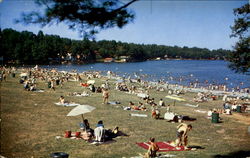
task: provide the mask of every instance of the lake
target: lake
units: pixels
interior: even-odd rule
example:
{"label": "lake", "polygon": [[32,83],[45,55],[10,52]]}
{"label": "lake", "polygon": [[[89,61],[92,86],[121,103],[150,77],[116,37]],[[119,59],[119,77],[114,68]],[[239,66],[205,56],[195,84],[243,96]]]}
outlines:
{"label": "lake", "polygon": [[198,82],[201,84],[205,85],[210,83],[215,84],[226,84],[228,87],[233,88],[240,86],[242,88],[250,87],[250,75],[237,74],[228,68],[228,62],[220,60],[160,60],[158,61],[132,62],[128,63],[98,63],[79,65],[54,65],[46,66],[46,68],[55,68],[60,71],[64,70],[66,71],[77,70],[77,72],[90,71],[94,70],[101,71],[111,71],[116,73],[121,76],[135,78],[139,76],[143,76],[143,79],[153,81],[163,80],[170,83],[176,83],[184,85],[187,85],[191,82]]}

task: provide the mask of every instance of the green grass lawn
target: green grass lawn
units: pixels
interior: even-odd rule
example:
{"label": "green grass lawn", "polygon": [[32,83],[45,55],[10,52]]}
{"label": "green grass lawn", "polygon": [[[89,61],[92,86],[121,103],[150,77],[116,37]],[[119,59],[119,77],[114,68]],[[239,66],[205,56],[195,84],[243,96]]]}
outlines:
{"label": "green grass lawn", "polygon": [[[167,141],[176,139],[176,127],[179,123],[170,123],[165,120],[155,120],[150,117],[151,110],[138,112],[130,111],[124,111],[122,106],[128,106],[129,100],[136,103],[141,100],[137,96],[114,90],[114,86],[111,80],[110,101],[121,101],[120,105],[102,105],[102,94],[93,94],[88,97],[84,97],[66,96],[70,92],[80,92],[88,90],[79,86],[79,82],[66,82],[63,88],[56,87],[56,92],[48,90],[46,82],[38,82],[38,88],[46,89],[44,93],[40,93],[24,91],[23,85],[18,83],[19,79],[8,77],[6,82],[1,82],[1,155],[10,158],[48,158],[50,153],[59,152],[65,152],[69,154],[71,158],[104,157],[110,157],[114,158],[121,157],[131,157],[147,151],[139,147],[134,143],[147,141],[151,137],[155,137],[157,141]],[[222,101],[220,100],[201,103],[199,107],[195,108],[184,106],[185,103],[196,104],[192,102],[193,93],[188,93],[183,96],[188,102],[176,102],[175,106],[170,108],[177,113],[198,119],[196,121],[190,122],[193,126],[193,130],[189,133],[189,145],[200,146],[204,148],[193,151],[169,152],[167,153],[176,155],[176,157],[213,157],[216,155],[231,155],[240,151],[244,151],[250,154],[250,133],[246,130],[250,124],[248,114],[242,114],[239,118],[235,113],[231,116],[220,115],[224,122],[216,124],[210,122],[212,121],[207,119],[205,114],[195,112],[194,109],[205,110],[222,107]],[[65,116],[74,107],[64,107],[53,104],[58,102],[61,95],[65,96],[66,100],[73,101],[80,104],[88,104],[97,108],[90,113],[83,115],[89,120],[91,127],[95,126],[98,120],[103,120],[106,129],[113,128],[118,125],[120,130],[130,136],[122,137],[115,138],[113,143],[96,146],[88,143],[82,140],[77,140],[64,138],[56,139],[56,136],[63,136],[65,130],[78,131],[81,116],[69,117]],[[154,90],[150,90],[151,96],[155,98],[156,104],[162,98],[166,97],[166,92],[157,92]],[[130,117],[130,113],[148,114],[148,118],[134,117]],[[100,85],[106,79],[96,79],[96,85]],[[164,101],[173,105],[173,100],[164,99]],[[167,109],[160,109],[162,116]]]}

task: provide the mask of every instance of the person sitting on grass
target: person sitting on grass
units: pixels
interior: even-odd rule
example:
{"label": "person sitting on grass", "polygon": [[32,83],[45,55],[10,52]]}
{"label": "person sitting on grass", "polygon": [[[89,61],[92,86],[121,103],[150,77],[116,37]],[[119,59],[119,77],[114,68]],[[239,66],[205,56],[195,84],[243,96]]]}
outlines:
{"label": "person sitting on grass", "polygon": [[60,96],[59,101],[61,104],[65,104],[65,100],[63,96]]}
{"label": "person sitting on grass", "polygon": [[83,123],[80,123],[80,127],[83,131],[82,136],[81,136],[83,139],[88,141],[91,140],[94,135],[94,130],[90,128],[90,127],[89,123],[87,119],[84,119]]}
{"label": "person sitting on grass", "polygon": [[88,119],[84,119],[83,123],[80,123],[80,125],[81,129],[87,132],[90,132],[91,135],[95,134],[94,133],[94,131],[91,127],[90,129],[90,125]]}
{"label": "person sitting on grass", "polygon": [[146,111],[146,108],[142,102],[138,102],[138,106],[140,110]]}
{"label": "person sitting on grass", "polygon": [[104,141],[105,131],[103,123],[103,121],[102,120],[98,121],[98,125],[97,123],[95,130],[94,128],[94,133],[95,139],[94,144],[101,143],[101,141]]}
{"label": "person sitting on grass", "polygon": [[101,87],[97,87],[96,92],[97,93],[101,93],[102,91]]}
{"label": "person sitting on grass", "polygon": [[25,90],[29,90],[30,86],[29,88],[29,82],[30,81],[26,80],[24,82],[24,88]]}
{"label": "person sitting on grass", "polygon": [[157,108],[153,107],[152,109],[152,113],[151,114],[152,118],[157,119],[159,119],[160,115],[160,112]]}
{"label": "person sitting on grass", "polygon": [[90,84],[89,87],[90,91],[94,93],[95,93],[96,89],[94,85],[92,84]]}
{"label": "person sitting on grass", "polygon": [[69,104],[69,102],[67,100],[66,102],[64,96],[60,96],[59,101],[60,104]]}
{"label": "person sitting on grass", "polygon": [[149,142],[150,144],[150,145],[146,154],[145,155],[146,158],[150,158],[157,157],[157,152],[159,149],[158,145],[155,143],[155,138],[150,138]]}
{"label": "person sitting on grass", "polygon": [[28,90],[32,91],[36,91],[36,85],[35,84],[31,84],[30,87],[30,89]]}
{"label": "person sitting on grass", "polygon": [[187,148],[188,141],[187,137],[188,138],[187,134],[189,130],[190,131],[192,129],[192,125],[190,124],[188,125],[184,123],[181,123],[181,124],[177,126],[177,138],[175,142],[177,148],[178,148],[182,145],[184,145],[184,148],[185,150],[189,148]]}

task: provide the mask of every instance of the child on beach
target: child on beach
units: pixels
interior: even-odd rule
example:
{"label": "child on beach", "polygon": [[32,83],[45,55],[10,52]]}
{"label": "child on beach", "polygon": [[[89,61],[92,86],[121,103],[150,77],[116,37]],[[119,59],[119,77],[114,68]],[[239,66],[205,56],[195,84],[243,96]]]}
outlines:
{"label": "child on beach", "polygon": [[149,148],[146,154],[145,153],[145,158],[148,158],[157,157],[157,152],[159,149],[158,145],[155,143],[155,138],[150,138],[149,142],[150,144]]}

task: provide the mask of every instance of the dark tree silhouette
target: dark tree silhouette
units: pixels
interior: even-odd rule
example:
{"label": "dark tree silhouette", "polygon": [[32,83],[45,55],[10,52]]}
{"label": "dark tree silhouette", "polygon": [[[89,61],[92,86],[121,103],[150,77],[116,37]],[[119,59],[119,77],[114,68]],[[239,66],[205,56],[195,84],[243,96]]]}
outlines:
{"label": "dark tree silhouette", "polygon": [[39,24],[42,26],[61,23],[62,22],[66,23],[70,29],[79,31],[80,35],[86,38],[93,38],[95,34],[99,32],[100,30],[115,27],[123,28],[122,27],[130,22],[134,19],[134,13],[126,8],[131,4],[138,0],[132,0],[125,4],[118,0],[35,0],[36,4],[38,4],[41,8],[45,8],[43,13],[38,11],[34,11],[27,13],[23,13],[20,19],[15,22],[21,22],[25,24]]}
{"label": "dark tree silhouette", "polygon": [[129,61],[143,61],[149,59],[154,59],[158,57],[164,58],[193,59],[223,59],[231,51],[220,49],[215,50],[211,50],[204,48],[196,48],[198,47],[189,48],[185,46],[183,47],[173,46],[175,47],[161,45],[151,44],[151,45],[117,42],[113,40],[111,41],[104,40],[100,41],[91,41],[87,39],[81,40],[73,40],[61,37],[57,35],[46,35],[40,30],[37,35],[31,32],[26,31],[18,32],[14,30],[10,29],[0,30],[0,50],[5,63],[30,64],[46,64],[50,62],[52,63],[73,62],[82,63],[100,61],[105,58],[110,57],[114,58],[119,60],[121,56],[128,58]]}
{"label": "dark tree silhouette", "polygon": [[237,18],[235,19],[234,24],[231,28],[232,29],[232,33],[231,37],[235,37],[239,38],[238,42],[236,43],[234,47],[234,51],[231,53],[230,54],[228,58],[231,63],[229,66],[229,67],[237,72],[242,73],[249,73],[250,63],[250,29],[249,31],[250,25],[250,8],[249,4],[245,4],[245,5],[239,8],[234,9],[234,13]]}

